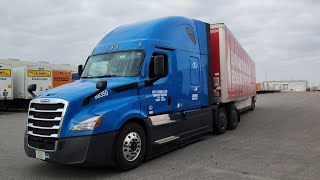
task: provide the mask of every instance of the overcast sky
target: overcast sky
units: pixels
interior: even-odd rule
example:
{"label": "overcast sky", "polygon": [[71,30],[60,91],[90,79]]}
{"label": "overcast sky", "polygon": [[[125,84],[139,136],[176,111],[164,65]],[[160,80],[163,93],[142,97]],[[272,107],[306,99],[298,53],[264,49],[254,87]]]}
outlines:
{"label": "overcast sky", "polygon": [[274,0],[240,0],[236,1],[228,0],[180,0],[155,1],[147,0],[121,0],[113,1],[103,0],[99,1],[89,0],[85,1],[77,0],[70,1],[66,0],[29,0],[25,1],[11,0],[0,0],[0,58],[14,58],[31,61],[48,61],[52,63],[64,63],[76,65],[84,63],[87,57],[95,46],[106,33],[121,25],[158,17],[177,15],[201,20],[210,23],[224,22],[256,63],[258,82],[265,80],[288,80],[299,79],[308,80],[310,85],[320,85],[320,0],[314,0]]}

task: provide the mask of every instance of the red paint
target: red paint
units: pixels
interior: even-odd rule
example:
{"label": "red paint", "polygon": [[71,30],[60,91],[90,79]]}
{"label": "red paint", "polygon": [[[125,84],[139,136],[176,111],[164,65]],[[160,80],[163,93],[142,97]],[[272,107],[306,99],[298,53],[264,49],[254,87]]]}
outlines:
{"label": "red paint", "polygon": [[[220,70],[220,60],[219,41],[219,28],[214,28],[216,29],[210,29],[210,42],[212,57],[212,76],[215,77],[219,77],[219,84],[221,84],[221,82],[220,75],[221,77]],[[216,87],[213,86],[213,91],[218,91],[221,97],[221,90],[216,90]],[[213,81],[213,79],[210,80]]]}
{"label": "red paint", "polygon": [[[223,80],[222,82],[228,90],[222,91],[221,97],[225,97],[226,101],[232,101],[240,99],[243,97],[252,96],[256,95],[255,79],[256,81],[255,70],[255,65],[253,61],[250,57],[225,26],[224,25],[220,28],[214,28],[210,30],[210,41],[212,56],[212,67],[213,77],[215,77],[215,73],[219,73],[220,79],[220,85],[221,83],[221,77]],[[220,48],[224,48],[225,54],[221,56]],[[224,32],[224,37],[219,39],[219,33],[221,33]],[[215,90],[215,87],[212,88]]]}

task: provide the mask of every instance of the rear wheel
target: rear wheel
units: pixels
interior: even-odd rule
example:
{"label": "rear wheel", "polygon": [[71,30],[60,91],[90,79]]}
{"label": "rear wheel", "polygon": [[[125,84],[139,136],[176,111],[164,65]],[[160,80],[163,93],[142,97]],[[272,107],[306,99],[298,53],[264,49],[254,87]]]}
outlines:
{"label": "rear wheel", "polygon": [[217,120],[216,125],[214,129],[214,133],[219,135],[225,133],[225,132],[227,128],[227,113],[225,108],[223,107],[219,107],[218,109],[217,116]]}
{"label": "rear wheel", "polygon": [[255,101],[252,97],[252,101],[250,110],[253,111],[255,108]]}
{"label": "rear wheel", "polygon": [[235,105],[234,104],[230,104],[228,110],[228,128],[229,130],[233,130],[237,128],[237,125],[239,121],[239,112]]}
{"label": "rear wheel", "polygon": [[120,170],[127,171],[137,167],[138,166],[143,162],[145,156],[146,150],[146,136],[144,130],[139,124],[135,123],[128,123],[120,132],[119,137],[117,141],[116,148],[116,159],[117,165]]}

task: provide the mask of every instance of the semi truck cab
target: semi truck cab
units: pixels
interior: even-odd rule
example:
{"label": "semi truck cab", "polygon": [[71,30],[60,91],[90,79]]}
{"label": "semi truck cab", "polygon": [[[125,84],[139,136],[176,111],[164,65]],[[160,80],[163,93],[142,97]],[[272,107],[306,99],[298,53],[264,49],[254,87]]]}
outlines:
{"label": "semi truck cab", "polygon": [[[203,136],[214,133],[223,134],[230,124],[238,123],[239,110],[233,110],[234,116],[228,116],[231,107],[214,101],[212,89],[213,85],[212,74],[209,69],[213,65],[210,61],[210,25],[203,22],[182,17],[167,17],[159,19],[121,26],[107,34],[98,44],[88,58],[83,68],[79,65],[79,72],[80,80],[49,90],[34,98],[30,103],[24,142],[25,151],[28,156],[46,161],[68,164],[103,165],[116,166],[123,170],[129,170],[136,167],[145,160],[179,147]],[[28,90],[31,94],[37,87],[30,86]]]}

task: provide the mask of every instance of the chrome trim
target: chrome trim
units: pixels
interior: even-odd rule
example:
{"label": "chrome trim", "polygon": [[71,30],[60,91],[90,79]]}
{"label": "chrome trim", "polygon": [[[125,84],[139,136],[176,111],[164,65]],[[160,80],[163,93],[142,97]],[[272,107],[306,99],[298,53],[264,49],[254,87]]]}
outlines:
{"label": "chrome trim", "polygon": [[32,128],[39,129],[55,130],[57,130],[59,129],[59,126],[55,125],[51,127],[46,127],[34,126],[33,123],[28,123],[28,125],[27,126]]}
{"label": "chrome trim", "polygon": [[58,143],[57,139],[55,142],[55,146],[53,150],[49,150],[36,148],[29,146],[29,145],[28,143],[28,147],[34,149],[34,150],[38,150],[46,152],[55,152],[57,148]]}
{"label": "chrome trim", "polygon": [[53,134],[49,135],[51,136],[45,135],[34,134],[33,131],[28,131],[27,134],[28,135],[36,136],[37,137],[52,138],[57,138],[58,136],[58,134]]}
{"label": "chrome trim", "polygon": [[[63,112],[64,110],[64,109],[50,110],[37,110],[33,108],[30,108],[29,111],[40,112],[50,112],[48,113],[53,112]],[[54,104],[55,104],[55,103],[54,102]]]}
{"label": "chrome trim", "polygon": [[60,121],[63,119],[60,117],[56,117],[53,119],[48,119],[40,118],[36,118],[32,116],[28,116],[28,119],[36,120],[43,121]]}
{"label": "chrome trim", "polygon": [[[31,131],[26,132],[26,136],[30,135],[32,136],[48,138],[58,138],[60,137],[61,128],[64,118],[65,114],[69,104],[68,101],[62,99],[54,98],[35,98],[37,99],[32,99],[29,104],[28,114],[28,118],[31,117],[30,119],[42,121],[60,121],[59,124],[58,132],[57,134],[53,134],[49,136],[43,135],[35,134]],[[32,103],[43,104],[54,104],[63,103],[64,105],[64,107],[61,112],[62,112],[61,117],[57,117],[53,119],[34,118],[33,116],[29,116],[31,110],[35,108],[30,108]],[[32,147],[29,145],[28,138],[27,139],[27,143],[28,147],[29,147],[36,150],[40,150],[48,152],[53,152],[57,150],[58,139],[55,141],[55,145],[54,150],[39,149],[34,147]],[[27,121],[26,128],[28,128],[28,123],[29,125],[28,119]],[[46,99],[45,101],[41,102],[42,99]],[[59,112],[57,111],[52,111],[52,110],[49,112]]]}
{"label": "chrome trim", "polygon": [[156,144],[162,144],[175,140],[180,138],[177,136],[171,136],[161,139],[155,141]]}
{"label": "chrome trim", "polygon": [[[62,100],[64,99],[52,98],[35,98],[37,99],[32,99],[30,103],[34,103],[45,104],[54,104],[63,103],[63,104],[67,102],[68,101]],[[40,101],[43,99],[50,99],[50,101],[42,102]]]}
{"label": "chrome trim", "polygon": [[160,114],[162,115],[151,116],[149,117],[153,126],[156,126],[166,124],[175,122],[175,120],[171,120],[169,114]]}

